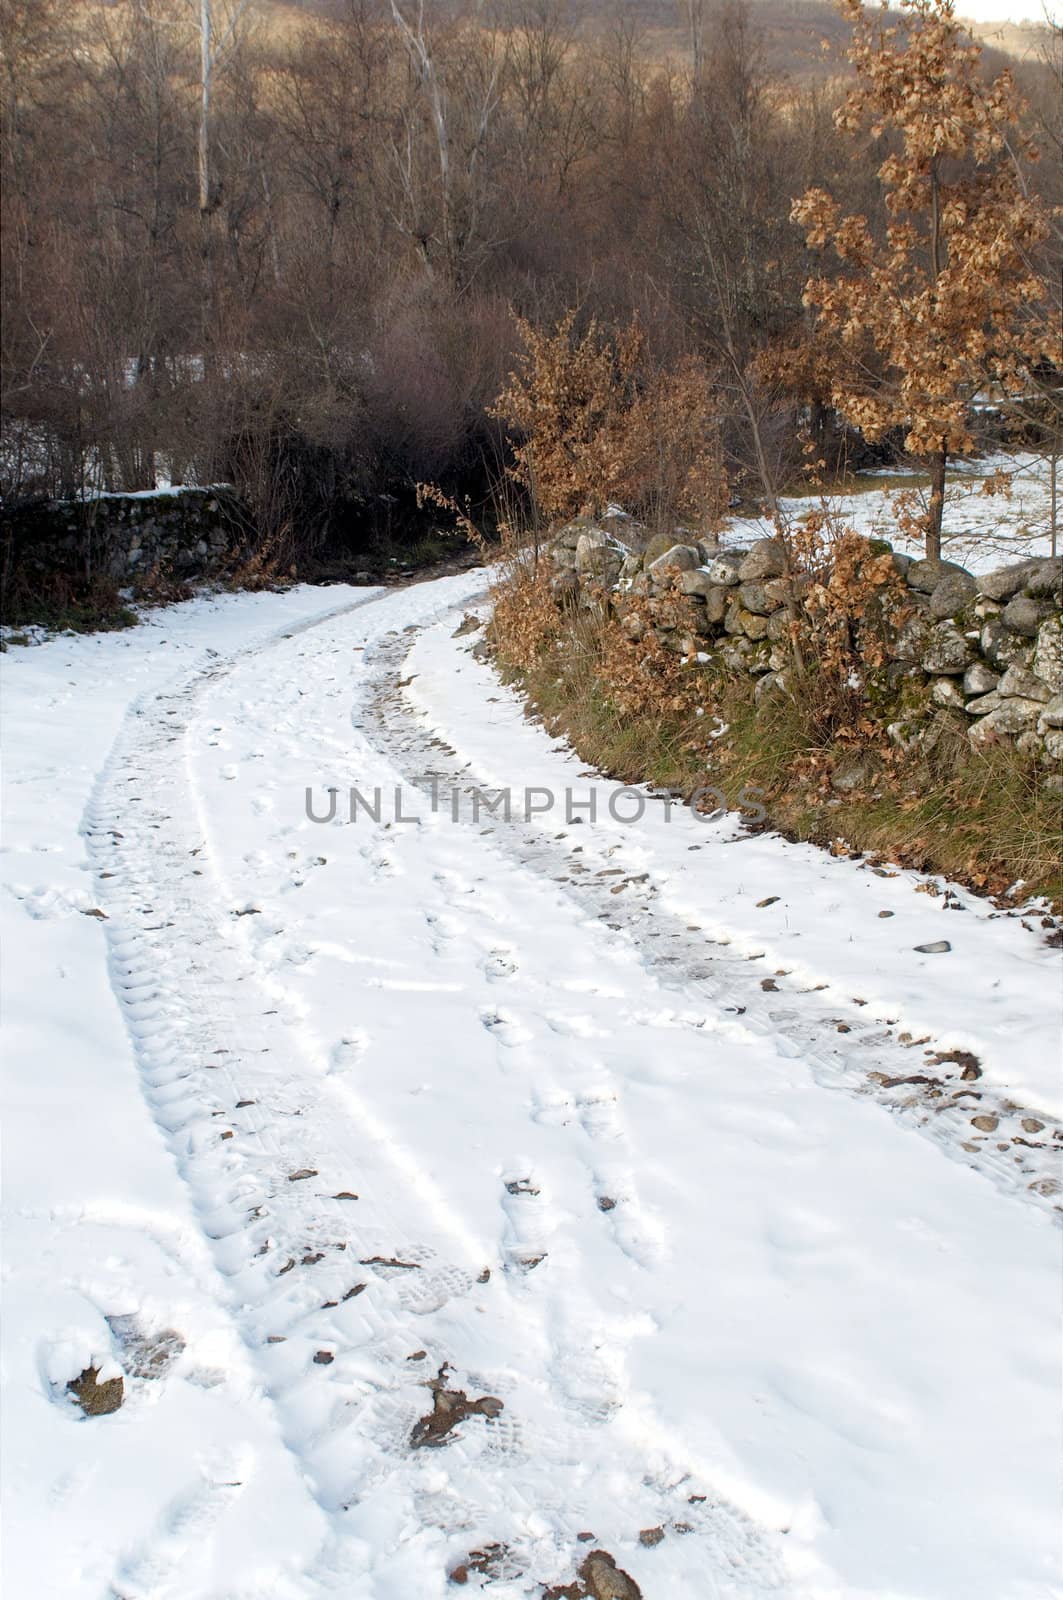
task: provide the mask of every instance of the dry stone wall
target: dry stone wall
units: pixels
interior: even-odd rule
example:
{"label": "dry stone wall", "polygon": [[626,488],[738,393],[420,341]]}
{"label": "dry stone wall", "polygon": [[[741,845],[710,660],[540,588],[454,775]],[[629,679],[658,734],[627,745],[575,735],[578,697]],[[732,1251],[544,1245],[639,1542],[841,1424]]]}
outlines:
{"label": "dry stone wall", "polygon": [[[1004,743],[1048,765],[1063,761],[1063,559],[1032,557],[978,577],[953,562],[910,558],[894,551],[891,557],[907,588],[906,618],[888,633],[886,683],[896,690],[894,709],[903,704],[908,710],[888,723],[889,738],[905,748],[919,742],[931,709],[950,709],[963,718],[973,747]],[[778,539],[762,539],[740,550],[647,535],[628,519],[610,518],[605,526],[581,519],[562,528],[548,545],[552,590],[561,603],[612,609],[628,636],[637,640],[650,629],[665,647],[700,661],[706,669],[756,678],[758,695],[787,684],[791,620],[803,600],[807,579],[787,577],[787,553]]]}
{"label": "dry stone wall", "polygon": [[84,501],[49,501],[8,508],[2,512],[5,567],[25,578],[61,573],[77,578],[98,575],[134,585],[156,571],[181,578],[210,576],[220,571],[248,544],[252,521],[248,508],[233,488],[222,485],[205,488],[184,487],[147,494],[111,494]]}

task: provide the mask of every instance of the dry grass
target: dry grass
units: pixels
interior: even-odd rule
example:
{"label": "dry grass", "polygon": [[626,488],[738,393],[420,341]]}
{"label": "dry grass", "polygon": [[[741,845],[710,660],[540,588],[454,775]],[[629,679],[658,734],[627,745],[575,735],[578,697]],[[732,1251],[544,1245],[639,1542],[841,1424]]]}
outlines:
{"label": "dry grass", "polygon": [[[932,722],[920,756],[904,757],[883,741],[835,740],[812,696],[774,694],[754,703],[752,681],[717,686],[694,666],[686,669],[691,687],[705,689],[666,707],[622,708],[608,686],[614,672],[608,657],[615,627],[585,612],[573,613],[533,659],[506,665],[504,639],[499,650],[504,672],[521,686],[552,735],[567,737],[582,759],[616,780],[665,786],[688,796],[708,781],[738,807],[740,795],[757,789],[770,825],[792,839],[814,842],[843,853],[872,855],[923,871],[942,873],[986,893],[999,894],[1021,880],[1025,893],[1044,895],[1057,907],[1063,904],[1063,804],[1043,786],[1044,772],[1003,746],[980,755],[971,750],[963,727],[944,712]],[[857,764],[860,776],[855,788],[841,792],[831,781]],[[709,737],[722,723],[728,726],[723,737]]]}

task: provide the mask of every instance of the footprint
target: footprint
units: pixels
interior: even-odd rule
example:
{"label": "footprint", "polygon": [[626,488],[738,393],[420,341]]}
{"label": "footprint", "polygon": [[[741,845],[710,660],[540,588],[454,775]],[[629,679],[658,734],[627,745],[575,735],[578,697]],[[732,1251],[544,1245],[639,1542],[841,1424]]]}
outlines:
{"label": "footprint", "polygon": [[549,1253],[549,1246],[558,1225],[548,1200],[544,1198],[540,1183],[532,1176],[522,1172],[503,1178],[502,1208],[505,1218],[503,1234],[503,1253],[504,1269],[510,1272],[527,1273],[542,1265]]}
{"label": "footprint", "polygon": [[336,1073],[348,1071],[356,1065],[368,1048],[371,1038],[363,1029],[354,1029],[334,1046],[329,1056],[329,1072]]}
{"label": "footprint", "polygon": [[491,951],[481,963],[481,969],[488,981],[496,981],[505,979],[514,975],[518,969],[517,964],[513,957],[513,952],[504,948],[498,948]]}
{"label": "footprint", "polygon": [[534,1036],[531,1030],[507,1014],[491,1009],[485,1009],[480,1012],[481,1024],[504,1046],[512,1048],[531,1041]]}

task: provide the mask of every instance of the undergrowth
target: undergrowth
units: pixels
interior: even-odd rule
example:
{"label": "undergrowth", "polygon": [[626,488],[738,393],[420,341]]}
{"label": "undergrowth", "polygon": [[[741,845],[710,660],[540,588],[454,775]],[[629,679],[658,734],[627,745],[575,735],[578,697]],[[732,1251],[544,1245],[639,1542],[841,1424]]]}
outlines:
{"label": "undergrowth", "polygon": [[[618,659],[630,662],[630,647],[613,617],[583,609],[549,614],[541,604],[528,613],[529,580],[520,592],[500,586],[511,612],[497,612],[493,628],[499,664],[506,678],[519,684],[552,735],[567,737],[581,758],[616,781],[666,786],[686,798],[710,784],[732,809],[749,810],[755,800],[767,813],[765,826],[846,855],[862,854],[965,882],[980,891],[997,895],[1021,882],[1023,895],[1044,895],[1057,907],[1063,904],[1063,819],[1059,797],[1045,789],[1044,771],[1007,746],[972,751],[963,725],[945,711],[931,714],[918,753],[898,751],[868,721],[855,728],[826,715],[822,681],[815,664],[792,693],[779,689],[754,700],[754,679],[716,677],[671,657],[680,692],[671,683],[662,697],[633,696],[618,691]],[[533,622],[515,656],[505,630],[514,611]]]}

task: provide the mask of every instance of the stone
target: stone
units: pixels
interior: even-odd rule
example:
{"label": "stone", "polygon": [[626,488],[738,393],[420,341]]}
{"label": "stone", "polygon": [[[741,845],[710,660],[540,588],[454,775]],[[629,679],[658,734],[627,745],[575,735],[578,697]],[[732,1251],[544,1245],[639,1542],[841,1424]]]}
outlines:
{"label": "stone", "polygon": [[738,593],[740,602],[748,611],[761,615],[766,615],[777,609],[780,602],[769,593],[768,583],[757,580],[741,582]]}
{"label": "stone", "polygon": [[901,552],[891,551],[891,558],[894,569],[901,577],[905,577],[913,564],[913,558]]}
{"label": "stone", "polygon": [[1032,661],[1032,669],[1036,676],[1046,683],[1053,693],[1063,692],[1063,618],[1053,616],[1045,620],[1038,630]]}
{"label": "stone", "polygon": [[642,570],[643,560],[641,555],[632,553],[624,557],[620,571],[621,579],[631,579]]}
{"label": "stone", "polygon": [[739,581],[739,571],[746,554],[746,551],[724,551],[704,564],[713,583],[727,586],[737,585]]}
{"label": "stone", "polygon": [[1024,585],[1024,592],[1034,598],[1054,598],[1058,604],[1063,596],[1063,557],[1045,557],[1036,561],[1035,568]]}
{"label": "stone", "polygon": [[117,1411],[124,1402],[124,1381],[121,1375],[99,1382],[100,1369],[90,1364],[78,1377],[67,1384],[67,1389],[72,1395],[86,1416],[106,1415]]}
{"label": "stone", "polygon": [[780,541],[775,539],[765,539],[754,544],[739,566],[739,580],[743,582],[780,577],[786,569],[786,553]]}
{"label": "stone", "polygon": [[644,617],[639,612],[634,612],[623,617],[620,622],[621,631],[632,641],[637,642],[643,638],[646,632],[646,623]]}
{"label": "stone", "polygon": [[837,758],[829,779],[831,788],[840,793],[846,794],[865,789],[872,780],[873,770],[868,760],[858,755],[843,755]]}
{"label": "stone", "polygon": [[994,711],[1004,704],[1004,698],[996,691],[991,691],[967,701],[964,708],[970,716],[982,716]]}
{"label": "stone", "polygon": [[899,630],[889,649],[889,653],[894,660],[909,663],[919,663],[931,643],[931,626],[922,616],[915,616],[908,619]]}
{"label": "stone", "polygon": [[1055,693],[1044,706],[1038,719],[1037,728],[1038,733],[1043,734],[1050,729],[1063,729],[1063,693]]}
{"label": "stone", "polygon": [[787,610],[779,610],[772,613],[768,620],[767,637],[774,643],[779,643],[790,640],[790,617]]}
{"label": "stone", "polygon": [[664,553],[648,563],[646,569],[650,576],[658,582],[667,582],[670,577],[679,572],[692,571],[699,567],[700,559],[698,551],[692,547],[674,543]]}
{"label": "stone", "polygon": [[[728,618],[734,613],[738,626],[737,630],[752,640],[760,640],[766,638],[767,632],[767,618],[749,611],[740,605],[731,607],[728,612]],[[734,628],[727,631],[736,631]]]}
{"label": "stone", "polygon": [[1023,757],[1035,761],[1039,759],[1043,750],[1043,743],[1041,737],[1035,731],[1028,731],[1017,736],[1015,740],[1015,749]]}
{"label": "stone", "polygon": [[1003,701],[986,715],[978,717],[969,728],[968,736],[973,746],[982,747],[1003,740],[1010,740],[1018,735],[1036,730],[1037,721],[1042,709],[1042,702],[1013,698]]}
{"label": "stone", "polygon": [[657,533],[646,544],[643,551],[644,566],[648,567],[655,561],[675,547],[676,541],[673,534]]}
{"label": "stone", "polygon": [[1052,762],[1063,762],[1063,730],[1051,729],[1043,736],[1046,757]]}
{"label": "stone", "polygon": [[1000,681],[997,692],[1003,698],[1019,697],[1046,703],[1051,699],[1051,689],[1037,675],[1018,665],[1011,665],[1006,671]]}
{"label": "stone", "polygon": [[589,1600],[642,1600],[642,1592],[639,1586],[628,1574],[618,1567],[616,1561],[608,1552],[597,1550],[590,1553],[579,1566],[578,1573],[585,1587]]}
{"label": "stone", "polygon": [[590,525],[586,520],[578,520],[563,527],[554,537],[554,544],[562,548],[566,548],[574,552],[580,538],[588,532]]}
{"label": "stone", "polygon": [[931,695],[933,703],[944,708],[965,710],[965,696],[959,683],[952,677],[939,677],[932,682]]}
{"label": "stone", "polygon": [[597,576],[614,579],[618,577],[624,554],[612,544],[607,536],[598,530],[592,530],[581,535],[576,547],[576,570],[583,576]]}
{"label": "stone", "polygon": [[978,696],[987,694],[998,687],[999,677],[983,661],[975,661],[964,674],[963,685],[964,693],[969,696]]}
{"label": "stone", "polygon": [[966,572],[957,570],[946,574],[934,588],[930,598],[930,607],[931,615],[938,619],[954,617],[965,609],[973,599],[975,594],[975,579]]}
{"label": "stone", "polygon": [[950,621],[943,621],[936,624],[931,630],[928,643],[922,657],[921,663],[926,673],[936,675],[962,675],[973,660],[975,653],[971,643]]}
{"label": "stone", "polygon": [[719,587],[713,581],[709,573],[702,568],[683,571],[679,576],[678,585],[680,592],[689,596],[695,596],[705,599],[709,592]]}
{"label": "stone", "polygon": [[1000,618],[991,618],[983,625],[980,635],[980,650],[992,666],[1002,671],[1015,662],[1028,666],[1033,653],[1025,639],[1011,632]]}
{"label": "stone", "polygon": [[1025,588],[1028,580],[1033,577],[1040,565],[1040,558],[1033,558],[1011,564],[979,577],[977,581],[977,593],[995,602],[1005,602]]}
{"label": "stone", "polygon": [[562,571],[550,580],[550,591],[556,601],[561,604],[574,602],[578,599],[580,591],[580,584],[579,579],[575,571]]}
{"label": "stone", "polygon": [[947,953],[951,951],[951,945],[949,941],[944,939],[919,945],[913,948],[918,953]]}
{"label": "stone", "polygon": [[1036,637],[1043,622],[1053,613],[1054,607],[1050,601],[1031,598],[1024,595],[1018,595],[1008,603],[1001,614],[1001,622],[1013,631],[1029,638]]}
{"label": "stone", "polygon": [[932,594],[945,577],[951,574],[962,574],[969,577],[965,569],[955,563],[937,559],[923,559],[914,560],[904,576],[910,588],[928,595]]}

